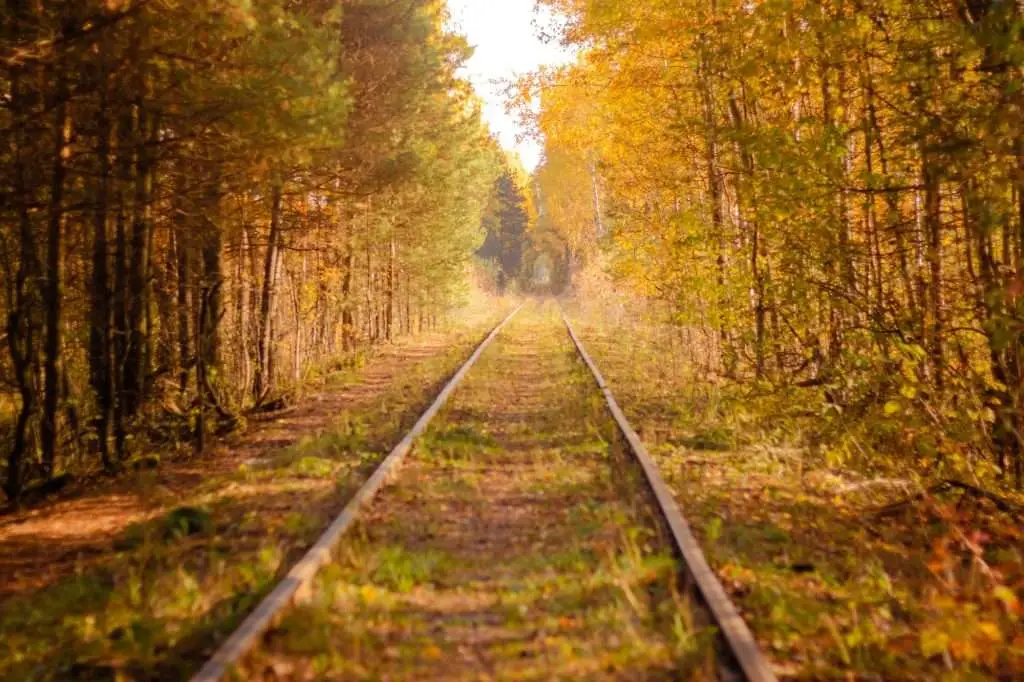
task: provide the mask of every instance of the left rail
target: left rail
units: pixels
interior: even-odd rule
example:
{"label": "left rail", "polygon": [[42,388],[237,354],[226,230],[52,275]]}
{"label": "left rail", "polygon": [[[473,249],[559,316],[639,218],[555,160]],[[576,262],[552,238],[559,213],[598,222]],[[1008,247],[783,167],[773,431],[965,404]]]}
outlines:
{"label": "left rail", "polygon": [[425,430],[431,420],[440,410],[474,364],[503,328],[523,306],[519,305],[493,329],[452,377],[411,429],[388,455],[311,548],[206,662],[193,678],[191,682],[215,682],[221,679],[249,653],[278,618],[296,601],[308,596],[312,588],[314,579],[319,570],[330,561],[333,550],[356,519],[359,513],[374,497],[412,448],[413,443]]}

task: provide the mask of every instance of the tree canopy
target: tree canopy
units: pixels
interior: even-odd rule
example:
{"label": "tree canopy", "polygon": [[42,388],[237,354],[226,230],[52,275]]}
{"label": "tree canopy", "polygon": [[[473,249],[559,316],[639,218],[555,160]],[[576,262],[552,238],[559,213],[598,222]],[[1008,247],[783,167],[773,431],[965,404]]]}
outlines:
{"label": "tree canopy", "polygon": [[108,471],[119,468],[140,438],[171,438],[203,447],[204,433],[236,424],[243,413],[285,392],[324,359],[433,324],[465,294],[467,264],[482,241],[481,218],[491,202],[501,158],[482,121],[476,95],[457,73],[471,51],[447,26],[447,10],[442,0],[229,0],[87,1],[10,0],[3,18],[1,131],[3,156],[0,249],[5,356],[0,365],[4,404],[12,415],[4,491],[16,498],[28,482],[57,475],[73,453],[96,457]]}
{"label": "tree canopy", "polygon": [[[575,64],[538,75],[523,91],[541,97],[537,125],[546,140],[546,161],[537,174],[541,208],[575,272],[596,260],[626,289],[665,305],[676,323],[706,330],[722,374],[768,387],[814,387],[837,414],[875,417],[884,424],[898,414],[902,427],[857,433],[866,443],[944,468],[1009,477],[1020,485],[1024,474],[1022,375],[1024,320],[1020,292],[1024,222],[1023,52],[1019,3],[890,2],[608,2],[592,0],[545,0],[568,21],[565,40],[580,52]],[[855,456],[860,450],[849,440],[835,456]]]}

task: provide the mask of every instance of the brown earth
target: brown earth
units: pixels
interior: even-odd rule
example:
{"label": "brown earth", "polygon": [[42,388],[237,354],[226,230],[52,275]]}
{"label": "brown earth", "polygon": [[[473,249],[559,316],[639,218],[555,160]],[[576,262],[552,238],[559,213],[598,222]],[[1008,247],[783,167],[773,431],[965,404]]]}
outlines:
{"label": "brown earth", "polygon": [[0,517],[0,598],[41,588],[95,560],[111,550],[114,539],[130,525],[153,518],[181,503],[206,479],[233,472],[244,462],[266,457],[304,437],[316,437],[333,424],[343,410],[357,410],[379,399],[398,377],[426,359],[442,354],[451,340],[446,334],[434,333],[386,347],[372,357],[353,383],[322,387],[295,407],[254,419],[249,428],[217,443],[207,456],[187,457],[168,462],[150,475],[125,475],[115,480],[72,491],[32,508]]}
{"label": "brown earth", "polygon": [[[245,592],[255,593],[312,540],[381,457],[432,398],[442,381],[466,358],[493,320],[429,334],[382,348],[349,378],[326,381],[294,408],[253,421],[245,431],[219,442],[208,456],[164,461],[157,470],[133,472],[60,495],[35,507],[0,517],[0,656],[0,678],[44,671],[39,679],[63,679],[73,670],[118,669],[133,679],[179,679],[224,634],[223,629],[245,611]],[[214,531],[163,546],[150,542],[166,513],[183,504],[211,509]],[[159,633],[155,639],[123,640],[126,627]],[[133,528],[143,528],[144,544],[124,545]],[[324,468],[319,472],[302,470],[306,465]]]}

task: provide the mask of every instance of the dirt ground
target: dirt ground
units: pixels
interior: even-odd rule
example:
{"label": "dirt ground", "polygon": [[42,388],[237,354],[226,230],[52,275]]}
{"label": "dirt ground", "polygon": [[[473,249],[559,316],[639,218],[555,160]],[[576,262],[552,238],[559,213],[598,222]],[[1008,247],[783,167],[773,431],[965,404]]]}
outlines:
{"label": "dirt ground", "polygon": [[1024,658],[1022,527],[1019,519],[978,498],[954,490],[914,498],[893,472],[859,470],[799,441],[796,422],[758,411],[758,404],[743,389],[710,379],[693,357],[697,353],[670,328],[582,309],[571,311],[575,325],[631,422],[637,428],[694,530],[709,561],[757,637],[781,680],[1017,680]]}
{"label": "dirt ground", "polygon": [[[325,382],[293,408],[252,421],[245,430],[220,442],[205,457],[165,460],[157,470],[127,473],[116,479],[66,491],[36,507],[0,516],[0,679],[39,674],[39,679],[63,679],[84,668],[88,679],[104,678],[113,669],[136,679],[179,678],[190,659],[203,654],[245,610],[244,591],[257,592],[317,534],[381,456],[432,397],[440,383],[468,354],[489,327],[483,323],[408,339],[383,348],[349,376]],[[215,531],[163,546],[150,539],[171,510],[186,505],[211,509]],[[207,594],[181,603],[182,592],[192,593],[194,583]],[[145,542],[124,541],[137,531],[143,534]],[[47,650],[60,651],[55,659],[47,660]],[[202,627],[187,625],[189,620],[203,621]],[[134,635],[152,629],[160,635]]]}

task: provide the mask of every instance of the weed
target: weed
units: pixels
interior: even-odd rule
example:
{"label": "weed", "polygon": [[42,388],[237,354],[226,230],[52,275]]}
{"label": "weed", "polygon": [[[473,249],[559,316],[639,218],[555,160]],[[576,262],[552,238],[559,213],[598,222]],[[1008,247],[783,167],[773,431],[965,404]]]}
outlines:
{"label": "weed", "polygon": [[345,544],[335,567],[318,578],[317,615],[288,621],[283,627],[293,629],[274,646],[273,660],[307,666],[311,642],[288,644],[314,624],[327,623],[329,641],[315,640],[328,667],[334,654],[345,658],[345,671],[330,674],[363,679],[471,678],[465,651],[486,660],[492,676],[501,679],[615,679],[639,674],[669,677],[685,657],[707,656],[707,637],[677,610],[689,607],[674,591],[677,567],[644,509],[647,493],[635,477],[623,476],[612,454],[614,431],[595,386],[573,355],[557,318],[550,309],[522,314],[485,354],[403,466],[402,474],[383,492]]}
{"label": "weed", "polygon": [[[419,361],[420,368],[390,380],[364,403],[339,416],[337,427],[222,476],[209,476],[183,497],[175,496],[176,508],[125,528],[114,541],[115,551],[83,566],[80,571],[38,591],[4,600],[0,622],[0,680],[112,679],[129,675],[141,679],[186,679],[206,653],[252,609],[280,576],[286,562],[317,536],[326,519],[365,478],[371,465],[400,437],[395,427],[415,417],[437,383],[462,361],[481,332],[477,329],[455,333],[441,357]],[[142,465],[132,479],[150,502],[161,490],[158,471]],[[337,657],[329,652],[316,660],[327,669],[336,670]],[[338,650],[347,657],[352,648]]]}
{"label": "weed", "polygon": [[301,477],[318,478],[324,478],[332,476],[337,468],[336,462],[324,458],[312,456],[305,456],[295,462],[291,467],[292,472],[296,475]]}

